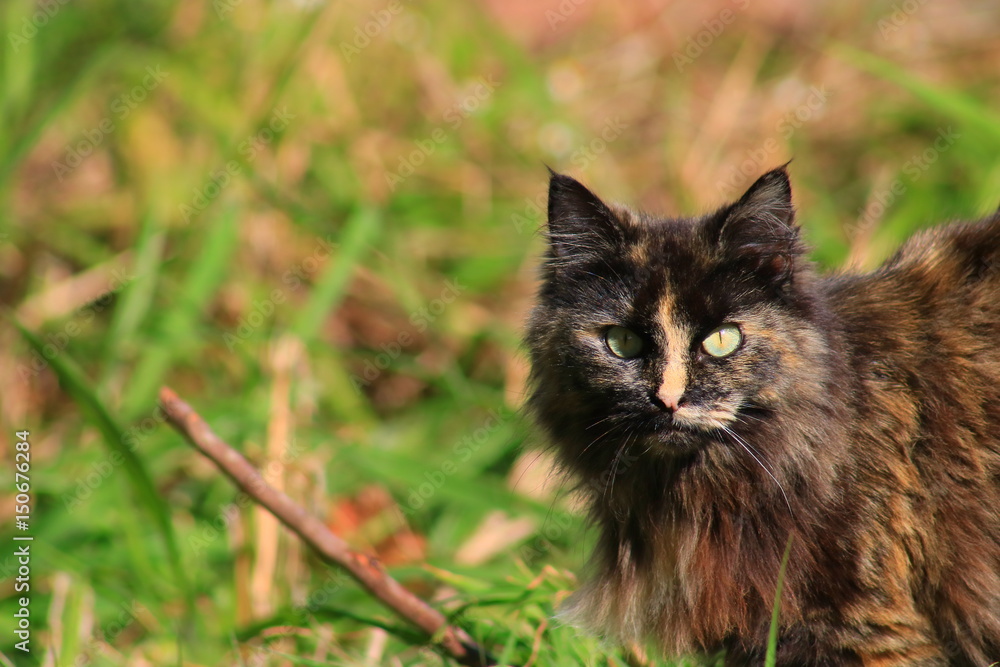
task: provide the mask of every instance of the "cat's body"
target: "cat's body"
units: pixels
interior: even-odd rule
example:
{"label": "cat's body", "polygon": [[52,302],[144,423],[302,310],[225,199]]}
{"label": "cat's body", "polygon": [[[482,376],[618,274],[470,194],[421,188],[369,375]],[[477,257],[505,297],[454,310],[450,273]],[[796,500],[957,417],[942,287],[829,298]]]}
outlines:
{"label": "cat's body", "polygon": [[533,379],[532,410],[550,435],[565,467],[580,479],[601,534],[588,580],[569,602],[566,616],[594,632],[621,640],[654,638],[670,656],[726,648],[729,664],[762,664],[782,553],[793,536],[781,604],[778,665],[987,665],[1000,660],[1000,215],[977,223],[955,224],[916,236],[874,274],[820,277],[802,256],[784,169],[764,175],[737,203],[695,220],[658,219],[605,205],[576,181],[554,174],[550,190],[548,254],[543,283],[528,333]]}

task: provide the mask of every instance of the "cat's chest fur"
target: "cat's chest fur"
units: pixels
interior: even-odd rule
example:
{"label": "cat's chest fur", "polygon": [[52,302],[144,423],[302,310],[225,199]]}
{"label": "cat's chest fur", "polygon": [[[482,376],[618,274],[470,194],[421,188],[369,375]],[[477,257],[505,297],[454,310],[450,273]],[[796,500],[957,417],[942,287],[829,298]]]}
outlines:
{"label": "cat's chest fur", "polygon": [[532,411],[548,432],[566,469],[580,480],[601,535],[587,581],[569,602],[564,615],[592,631],[622,640],[654,638],[669,655],[727,648],[730,664],[759,663],[768,629],[781,557],[791,535],[792,545],[782,601],[779,664],[971,665],[1000,660],[1000,302],[1000,218],[947,226],[910,240],[898,254],[873,274],[820,277],[803,257],[784,169],[764,175],[739,202],[695,220],[661,220],[607,206],[571,178],[553,175],[549,211],[549,252],[527,338],[532,358]]}

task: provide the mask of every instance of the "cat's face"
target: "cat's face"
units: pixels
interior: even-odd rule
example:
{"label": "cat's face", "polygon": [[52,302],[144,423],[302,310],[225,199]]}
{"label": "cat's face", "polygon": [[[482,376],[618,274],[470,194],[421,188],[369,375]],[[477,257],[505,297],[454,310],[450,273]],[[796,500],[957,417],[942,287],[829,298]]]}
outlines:
{"label": "cat's face", "polygon": [[817,344],[817,333],[807,316],[810,305],[796,287],[805,277],[786,175],[782,168],[766,174],[737,202],[701,219],[658,219],[607,206],[572,178],[553,174],[550,190],[548,238],[550,242],[538,304],[532,316],[528,338],[533,368],[532,410],[567,454],[569,464],[583,468],[606,467],[612,457],[639,456],[649,452],[686,455],[711,442],[737,444],[744,426],[769,419],[816,369],[809,366]]}

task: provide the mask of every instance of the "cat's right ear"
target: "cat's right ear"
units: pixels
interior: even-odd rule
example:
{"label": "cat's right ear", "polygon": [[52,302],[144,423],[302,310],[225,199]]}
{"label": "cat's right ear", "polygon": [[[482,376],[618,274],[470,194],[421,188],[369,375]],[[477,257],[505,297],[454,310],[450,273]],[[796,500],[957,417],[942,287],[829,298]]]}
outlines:
{"label": "cat's right ear", "polygon": [[786,168],[782,166],[761,176],[737,202],[727,207],[719,219],[721,227],[717,232],[718,242],[729,256],[742,261],[761,277],[777,283],[785,283],[793,274],[799,257],[804,251],[800,238],[799,229],[795,222],[791,188]]}
{"label": "cat's right ear", "polygon": [[608,206],[588,189],[573,178],[550,170],[547,235],[550,247],[551,256],[556,259],[571,260],[603,255],[621,239],[621,230]]}

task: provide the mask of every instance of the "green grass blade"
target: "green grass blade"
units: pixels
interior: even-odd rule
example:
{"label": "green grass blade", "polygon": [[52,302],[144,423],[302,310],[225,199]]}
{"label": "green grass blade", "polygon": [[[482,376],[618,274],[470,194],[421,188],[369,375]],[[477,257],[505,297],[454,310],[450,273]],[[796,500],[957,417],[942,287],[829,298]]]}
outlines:
{"label": "green grass blade", "polygon": [[775,598],[773,608],[766,655],[765,660],[765,667],[775,667],[778,635],[779,629],[780,603],[786,569],[789,560],[794,536],[789,534],[789,536],[779,570]]}
{"label": "green grass blade", "polygon": [[186,595],[189,591],[186,577],[182,568],[176,539],[167,506],[159,494],[145,465],[127,445],[124,432],[89,385],[83,372],[68,356],[65,351],[50,358],[44,355],[45,342],[11,316],[10,317],[22,336],[36,352],[46,358],[64,389],[91,419],[100,431],[109,450],[122,456],[123,464],[134,491],[140,502],[153,517],[155,527],[165,546],[176,584]]}
{"label": "green grass blade", "polygon": [[366,206],[358,210],[347,222],[341,234],[339,251],[324,271],[295,322],[292,329],[297,336],[307,343],[313,340],[318,334],[323,322],[330,312],[337,307],[344,294],[348,282],[357,264],[368,247],[377,239],[382,227],[380,211],[372,207]]}
{"label": "green grass blade", "polygon": [[20,128],[15,132],[10,132],[10,142],[0,154],[0,185],[6,182],[25,156],[38,142],[45,130],[57,117],[74,103],[100,75],[106,67],[123,55],[119,49],[109,49],[87,61],[83,68],[70,85],[61,88],[47,105],[42,105],[35,109],[30,119],[25,120]]}
{"label": "green grass blade", "polygon": [[167,371],[179,354],[182,341],[189,337],[202,310],[215,292],[217,286],[221,281],[236,243],[236,227],[237,209],[230,206],[210,226],[203,244],[172,307],[164,315],[162,327],[159,333],[160,339],[150,347],[139,363],[131,379],[128,392],[123,400],[122,414],[131,419],[151,405]]}
{"label": "green grass blade", "polygon": [[512,664],[519,638],[519,636],[515,633],[511,633],[504,645],[497,660],[497,665],[508,665]]}
{"label": "green grass blade", "polygon": [[[22,26],[24,21],[29,21],[34,8],[32,3],[22,2],[11,2],[6,5],[0,21],[0,29],[8,38],[8,43],[1,56],[3,75],[0,79],[1,94],[0,99],[0,115],[6,123],[12,124],[16,118],[21,116],[31,98],[32,89],[35,84],[33,77],[37,62],[34,39],[15,45],[10,40],[12,35],[16,36],[18,31],[14,26]],[[5,152],[6,141],[10,138],[6,137],[0,138],[0,155]]]}
{"label": "green grass blade", "polygon": [[121,352],[124,346],[128,345],[143,320],[151,309],[154,294],[162,263],[162,255],[165,242],[165,234],[161,231],[157,220],[151,216],[147,216],[140,232],[131,270],[131,280],[123,289],[117,306],[113,312],[108,335],[104,342],[102,386],[112,376],[115,367],[121,359]]}
{"label": "green grass blade", "polygon": [[840,45],[833,50],[852,64],[901,87],[909,92],[929,106],[961,123],[979,130],[983,136],[1000,143],[1000,116],[995,112],[976,100],[958,92],[929,84],[892,63],[869,53],[851,48],[845,45]]}
{"label": "green grass blade", "polygon": [[[81,632],[84,621],[86,599],[90,590],[88,586],[81,582],[72,582],[66,591],[64,604],[61,618],[55,618],[51,616],[56,609],[50,607],[49,612],[50,616],[49,627],[61,627],[62,631],[59,636],[53,638],[56,650],[56,667],[69,667],[74,664],[73,657],[79,655],[80,649],[80,638],[86,636],[85,632]],[[63,572],[62,576],[69,579],[70,575]]]}
{"label": "green grass blade", "polygon": [[408,643],[415,645],[426,645],[427,637],[421,631],[405,624],[395,624],[345,608],[331,605],[319,605],[306,610],[300,607],[281,609],[271,617],[247,625],[236,632],[236,638],[241,642],[258,635],[262,630],[276,626],[308,622],[303,616],[314,616],[319,619],[328,620],[349,619],[361,625],[382,629]]}

